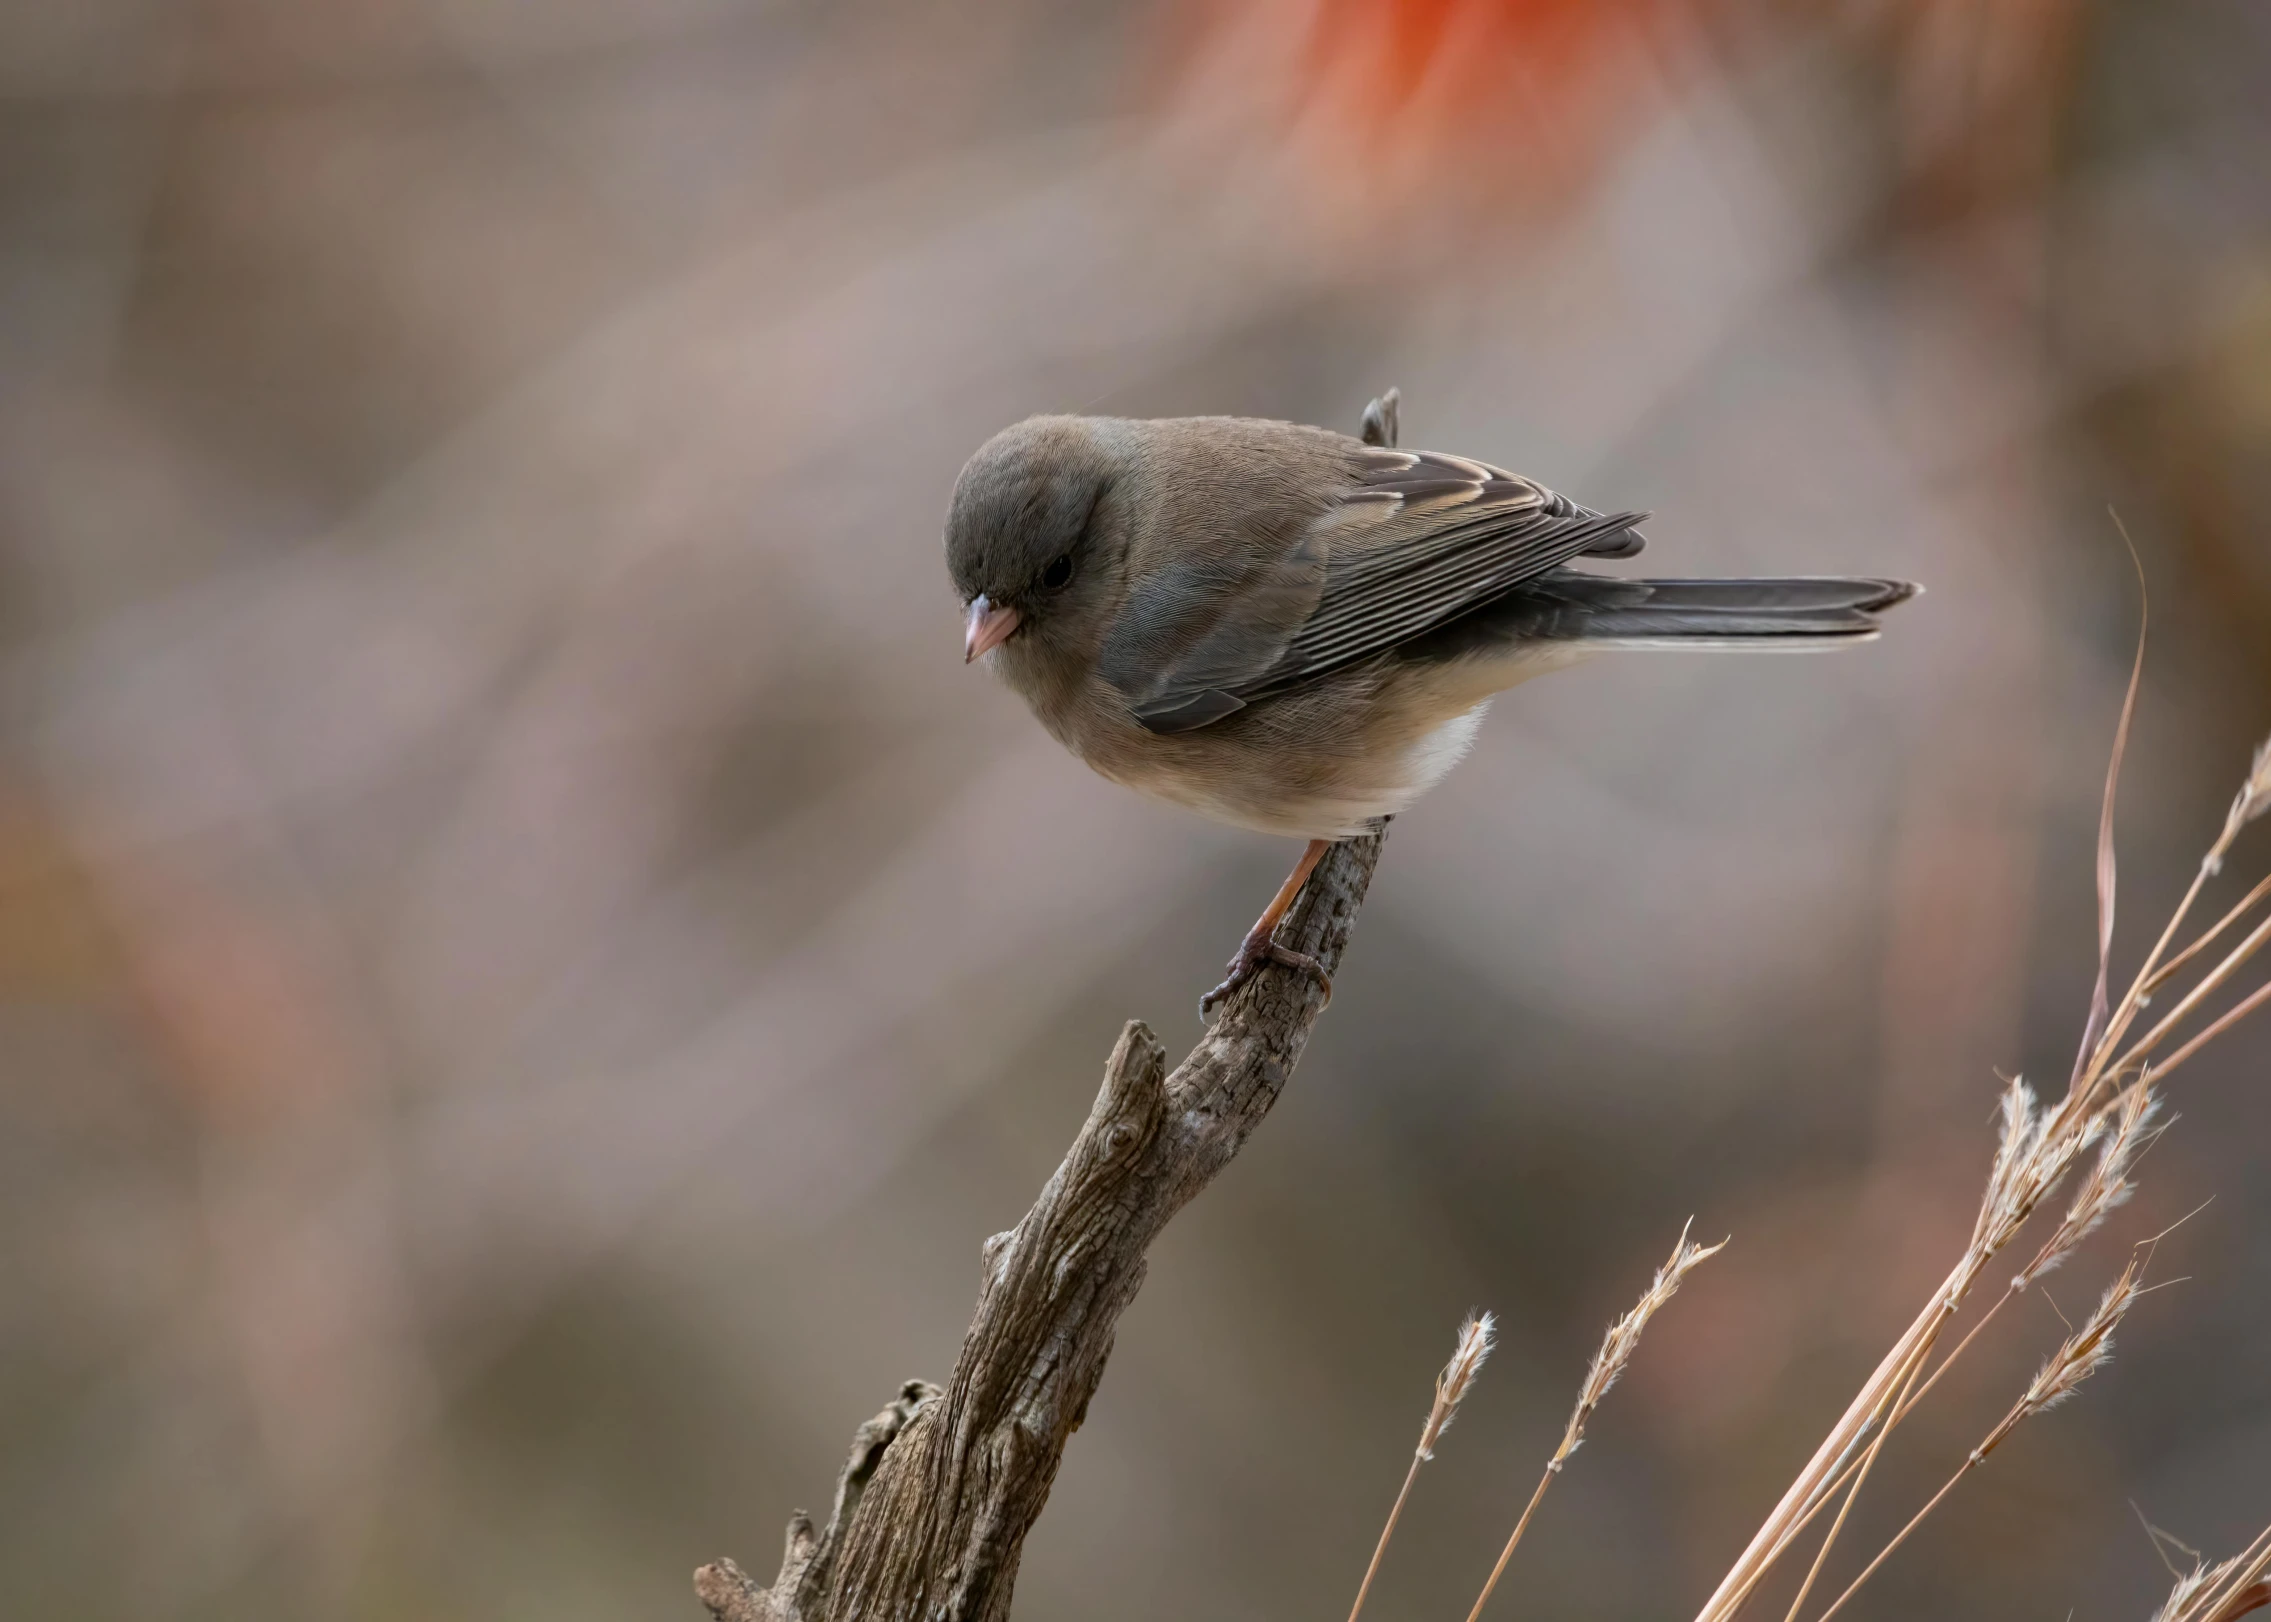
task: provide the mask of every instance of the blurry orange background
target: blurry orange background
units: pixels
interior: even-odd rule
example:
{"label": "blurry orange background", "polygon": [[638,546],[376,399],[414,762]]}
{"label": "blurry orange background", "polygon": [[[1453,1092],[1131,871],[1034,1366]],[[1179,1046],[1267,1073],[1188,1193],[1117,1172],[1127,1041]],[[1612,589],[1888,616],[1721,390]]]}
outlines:
{"label": "blurry orange background", "polygon": [[[851,1432],[905,1377],[950,1369],[989,1235],[1016,1220],[1074,1132],[1120,1019],[1195,1038],[1193,1004],[1292,852],[1128,797],[1067,759],[960,652],[937,531],[956,467],[991,431],[1033,410],[1266,414],[1351,428],[1369,395],[1402,386],[1405,441],[1510,464],[1598,506],[1649,509],[1657,573],[1869,571],[1928,583],[1881,644],[1839,659],[1601,662],[1501,700],[1468,764],[1396,829],[1321,1036],[1265,1133],[1166,1237],[1024,1565],[1021,1616],[1335,1616],[1351,1594],[1462,1311],[1497,1309],[1505,1343],[1419,1490],[1373,1604],[1385,1615],[1462,1614],[1559,1427],[1586,1354],[1687,1220],[1735,1239],[1665,1313],[1527,1542],[1500,1605],[1538,1617],[1690,1615],[1969,1228],[1999,1068],[2061,1075],[2089,989],[2094,805],[2138,604],[2108,503],[2138,537],[2157,627],[2123,805],[2125,950],[2166,910],[2271,713],[2271,26],[2252,0],[1212,0],[939,8],[898,0],[86,0],[0,11],[0,1615],[94,1619],[694,1617],[688,1570],[726,1551],[767,1572],[787,1512],[823,1504]],[[2262,1028],[2177,1079],[2178,1122],[2094,1263],[2193,1208],[2106,1376],[2000,1453],[1848,1614],[2144,1617],[2167,1585],[2138,1515],[2213,1553],[2271,1520],[2271,1137]],[[1850,1546],[1897,1527],[2059,1333],[2037,1299],[1880,1466]]]}

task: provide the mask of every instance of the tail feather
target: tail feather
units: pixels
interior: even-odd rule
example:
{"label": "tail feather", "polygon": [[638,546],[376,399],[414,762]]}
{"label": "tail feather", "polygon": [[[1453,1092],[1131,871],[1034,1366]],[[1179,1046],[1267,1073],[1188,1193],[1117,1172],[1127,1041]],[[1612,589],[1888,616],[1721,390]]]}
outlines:
{"label": "tail feather", "polygon": [[1551,639],[1634,644],[1768,644],[1866,638],[1879,632],[1879,614],[1914,595],[1918,588],[1907,582],[1871,578],[1819,577],[1695,580],[1614,580],[1571,572],[1537,582],[1531,594],[1538,617],[1529,634]]}
{"label": "tail feather", "polygon": [[1630,647],[1789,649],[1829,646],[1872,638],[1880,630],[1878,615],[1917,594],[1918,586],[1896,580],[1849,577],[1801,577],[1695,580],[1630,580],[1566,571],[1552,572],[1434,632],[1406,651],[1422,659],[1465,657],[1514,644],[1559,641]]}
{"label": "tail feather", "polygon": [[1648,580],[1631,582],[1649,589],[1651,605],[1715,610],[1782,611],[1850,609],[1878,613],[1915,595],[1919,589],[1911,583],[1884,579],[1845,577],[1786,577],[1683,580]]}

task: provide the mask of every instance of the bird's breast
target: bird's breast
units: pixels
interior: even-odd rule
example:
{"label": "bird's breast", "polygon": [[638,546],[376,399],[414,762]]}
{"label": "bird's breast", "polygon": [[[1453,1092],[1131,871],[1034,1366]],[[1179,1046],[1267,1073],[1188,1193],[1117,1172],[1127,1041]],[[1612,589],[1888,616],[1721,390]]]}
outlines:
{"label": "bird's breast", "polygon": [[1404,811],[1455,766],[1473,743],[1487,701],[1451,696],[1370,673],[1354,673],[1298,692],[1260,701],[1218,723],[1183,733],[1152,734],[1106,702],[1052,718],[1051,730],[1098,773],[1131,788],[1239,827],[1304,838],[1339,838],[1361,832],[1376,819]]}

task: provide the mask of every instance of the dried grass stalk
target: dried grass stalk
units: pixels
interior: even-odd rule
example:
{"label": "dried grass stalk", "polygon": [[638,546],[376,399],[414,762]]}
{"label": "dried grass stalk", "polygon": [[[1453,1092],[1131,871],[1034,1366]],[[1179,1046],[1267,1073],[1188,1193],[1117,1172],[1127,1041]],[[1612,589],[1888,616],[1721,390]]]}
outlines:
{"label": "dried grass stalk", "polygon": [[1728,1240],[1704,1247],[1690,1240],[1691,1218],[1667,1262],[1660,1268],[1634,1307],[1610,1326],[1591,1363],[1559,1446],[1546,1466],[1470,1612],[1467,1622],[1477,1622],[1555,1476],[1582,1443],[1585,1426],[1603,1399],[1626,1370],[1649,1320],[1671,1299],[1690,1270],[1724,1248]]}
{"label": "dried grass stalk", "polygon": [[1706,1247],[1690,1241],[1691,1219],[1671,1254],[1634,1307],[1610,1327],[1591,1364],[1558,1449],[1547,1465],[1548,1472],[1557,1472],[1582,1443],[1585,1426],[1605,1396],[1626,1371],[1648,1321],[1674,1296],[1689,1271],[1726,1247],[1727,1239]]}
{"label": "dried grass stalk", "polygon": [[2257,750],[2249,777],[2237,793],[2227,818],[2225,843],[2247,824],[2271,811],[2271,737],[2267,739]]}
{"label": "dried grass stalk", "polygon": [[2134,1255],[2088,1319],[2051,1355],[2018,1400],[1940,1488],[1821,1614],[1817,1622],[1827,1622],[1846,1604],[1924,1519],[2026,1419],[2064,1401],[2111,1358],[2113,1332],[2143,1292],[2139,1259]]}
{"label": "dried grass stalk", "polygon": [[[2271,739],[2258,750],[2224,824],[2189,887],[2118,1004],[2110,1000],[2110,963],[2116,884],[2112,831],[2115,793],[2142,670],[2142,635],[2107,776],[2098,845],[2099,966],[2073,1075],[2063,1099],[2046,1107],[2021,1080],[2009,1081],[2002,1096],[1998,1144],[1969,1243],[1945,1279],[1867,1380],[1702,1608],[1697,1622],[1728,1622],[1841,1485],[1851,1479],[1855,1493],[1883,1441],[2012,1296],[2064,1260],[2133,1190],[2129,1172],[2156,1135],[2157,1082],[2271,997],[2271,983],[2258,987],[2148,1070],[2148,1056],[2177,1035],[2271,938],[2271,919],[2262,922],[2226,951],[2165,1017],[2125,1049],[2121,1042],[2155,992],[2217,943],[2271,893],[2271,878],[2258,885],[2217,924],[2170,956],[2207,881],[2219,872],[2242,828],[2271,812]],[[2092,1146],[2101,1146],[2058,1227],[1969,1334],[1919,1383],[1943,1330],[1989,1267]],[[2093,1341],[2079,1331],[2022,1396],[1998,1432],[1950,1479],[1949,1488],[2020,1420],[2060,1399],[2102,1362],[2105,1333],[2135,1297],[2116,1288],[2090,1320],[2101,1331]],[[1817,1573],[1837,1532],[1834,1527],[1813,1567]],[[2202,1622],[2214,1612],[2186,1612],[2186,1622]]]}
{"label": "dried grass stalk", "polygon": [[2008,1081],[2000,1103],[1998,1146],[1967,1248],[1936,1293],[1878,1367],[1700,1614],[1698,1622],[1727,1622],[1850,1474],[1867,1469],[1886,1437],[1945,1370],[1946,1361],[1921,1388],[1916,1384],[1943,1330],[1987,1268],[2064,1178],[2076,1160],[2106,1133],[2105,1117],[2040,1105],[2023,1079]]}
{"label": "dried grass stalk", "polygon": [[1453,1355],[1437,1378],[1434,1402],[1415,1455],[1423,1461],[1433,1457],[1433,1447],[1450,1424],[1459,1406],[1475,1381],[1494,1344],[1495,1320],[1491,1313],[1470,1314],[1461,1326]]}
{"label": "dried grass stalk", "polygon": [[[2162,1019],[2124,1047],[2130,1029],[2161,989],[2209,954],[2271,897],[2271,876],[2257,884],[2215,924],[2172,953],[2207,882],[2218,874],[2243,828],[2271,814],[2271,740],[2265,741],[2190,885],[2118,1002],[2111,997],[2111,955],[2117,884],[2113,831],[2116,791],[2142,672],[2142,634],[2108,768],[2098,838],[2098,967],[2074,1069],[2063,1098],[2047,1104],[2021,1079],[2009,1079],[2000,1098],[1997,1143],[1969,1240],[1947,1275],[1867,1380],[1700,1611],[1697,1622],[1730,1622],[1780,1558],[1842,1487],[1850,1487],[1784,1622],[1796,1622],[1884,1442],[2011,1299],[2064,1262],[2135,1190],[2131,1172],[2162,1129],[2160,1084],[2168,1073],[2271,998],[2271,980],[2242,996],[2221,1016],[2184,1034],[2212,997],[2231,984],[2271,937],[2271,917],[2258,922],[2207,969]],[[1939,1489],[1816,1620],[1828,1622],[1939,1504],[2025,1420],[2066,1400],[2110,1358],[2113,1332],[2146,1289],[2140,1280],[2147,1240],[2082,1324],[2055,1350],[2010,1408]],[[1686,1273],[1723,1246],[1698,1247],[1686,1232],[1633,1309],[1611,1326],[1587,1373],[1568,1424],[1467,1618],[1477,1622],[1557,1473],[1582,1444],[1588,1420],[1628,1365],[1648,1320],[1674,1295]],[[2271,1602],[2271,1529],[2238,1558],[2185,1575],[2153,1622],[2227,1622]],[[2097,1157],[2078,1182],[2056,1227],[1954,1349],[1932,1363],[1940,1336],[1986,1272],[2094,1147]],[[1460,1369],[1473,1321],[1438,1384],[1437,1401],[1357,1599],[1360,1608],[1413,1480],[1473,1375]],[[2150,1056],[2182,1034],[2181,1045],[2156,1064]],[[1481,1350],[1487,1350],[1488,1318],[1480,1320]]]}
{"label": "dried grass stalk", "polygon": [[2080,1329],[2074,1331],[2046,1361],[2006,1419],[1973,1456],[1974,1462],[1983,1459],[2023,1419],[2044,1411],[2070,1398],[2084,1381],[2111,1360],[2112,1332],[2145,1290],[2138,1278],[2138,1263],[2134,1256]]}
{"label": "dried grass stalk", "polygon": [[1361,1582],[1348,1621],[1357,1622],[1422,1464],[1432,1459],[1434,1447],[1455,1416],[1457,1408],[1472,1387],[1494,1344],[1495,1321],[1491,1313],[1470,1314],[1459,1330],[1453,1354],[1436,1380],[1434,1399],[1403,1483],[1394,1501]]}
{"label": "dried grass stalk", "polygon": [[2227,1622],[2271,1604],[2271,1583],[2264,1574],[2271,1569],[2271,1528],[2265,1529],[2243,1553],[2211,1567],[2201,1562],[2189,1573],[2181,1576],[2152,1622]]}

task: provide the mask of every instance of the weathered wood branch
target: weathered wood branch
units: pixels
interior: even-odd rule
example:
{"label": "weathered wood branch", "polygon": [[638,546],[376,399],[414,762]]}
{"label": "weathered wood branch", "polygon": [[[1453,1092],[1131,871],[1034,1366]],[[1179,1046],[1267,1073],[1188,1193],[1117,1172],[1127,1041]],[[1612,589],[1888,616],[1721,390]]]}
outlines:
{"label": "weathered wood branch", "polygon": [[[1075,1142],[1018,1227],[985,1242],[980,1300],[949,1385],[942,1391],[915,1381],[857,1435],[828,1525],[818,1533],[801,1513],[791,1521],[780,1573],[768,1589],[725,1560],[696,1573],[697,1592],[721,1622],[1004,1622],[1024,1540],[1043,1508],[1067,1444],[1100,1381],[1119,1319],[1143,1283],[1148,1248],[1170,1219],[1228,1164],[1280,1096],[1327,998],[1309,974],[1273,965],[1231,996],[1202,1042],[1169,1074],[1163,1048],[1142,1022],[1129,1022],[1108,1061],[1101,1090]],[[1318,865],[1277,936],[1334,973],[1380,854],[1381,832],[1335,845]]]}

